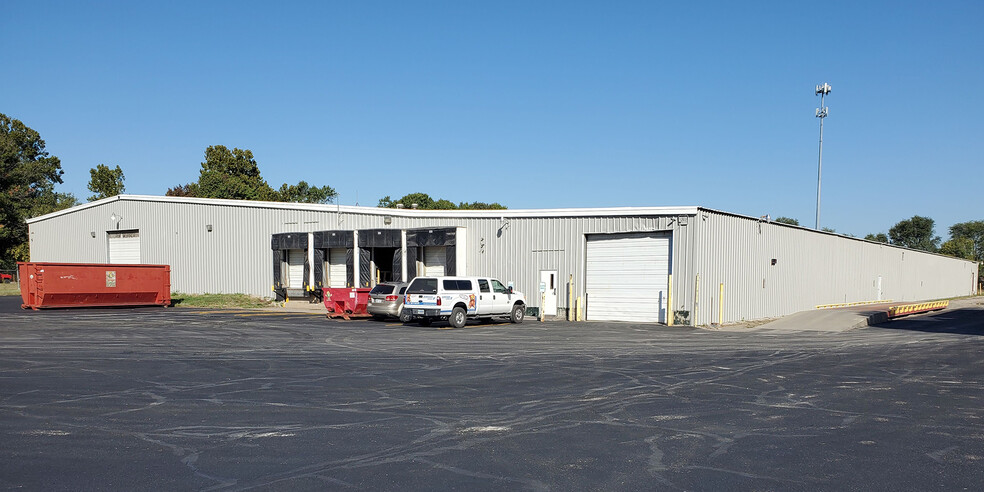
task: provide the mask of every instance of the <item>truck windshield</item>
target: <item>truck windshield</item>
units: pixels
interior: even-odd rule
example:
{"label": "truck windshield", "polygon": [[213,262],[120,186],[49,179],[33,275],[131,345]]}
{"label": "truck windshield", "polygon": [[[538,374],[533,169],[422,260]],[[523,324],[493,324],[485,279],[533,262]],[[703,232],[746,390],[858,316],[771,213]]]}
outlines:
{"label": "truck windshield", "polygon": [[407,290],[407,294],[437,294],[437,279],[433,278],[417,278],[411,283]]}

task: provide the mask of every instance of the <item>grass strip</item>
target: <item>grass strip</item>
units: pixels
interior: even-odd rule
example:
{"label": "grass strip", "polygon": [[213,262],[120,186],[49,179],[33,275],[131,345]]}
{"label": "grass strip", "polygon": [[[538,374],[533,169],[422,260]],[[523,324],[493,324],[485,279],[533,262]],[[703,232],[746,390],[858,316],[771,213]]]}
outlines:
{"label": "grass strip", "polygon": [[172,300],[172,304],[177,307],[208,308],[254,308],[269,307],[274,305],[272,301],[243,294],[188,294],[175,292],[171,294]]}

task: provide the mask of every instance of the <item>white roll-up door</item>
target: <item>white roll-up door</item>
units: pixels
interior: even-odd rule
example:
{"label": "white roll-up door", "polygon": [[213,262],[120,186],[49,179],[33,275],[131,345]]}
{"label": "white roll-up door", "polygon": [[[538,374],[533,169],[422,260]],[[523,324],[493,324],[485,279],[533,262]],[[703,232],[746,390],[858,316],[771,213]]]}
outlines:
{"label": "white roll-up door", "polygon": [[306,251],[298,249],[288,250],[288,277],[289,285],[286,287],[293,289],[303,289],[303,284],[304,276],[303,276]]}
{"label": "white roll-up door", "polygon": [[446,247],[442,246],[438,247],[424,247],[424,276],[445,276],[446,256]]}
{"label": "white roll-up door", "polygon": [[333,248],[329,250],[329,263],[327,271],[329,275],[328,286],[334,288],[342,288],[346,287],[346,276],[347,272],[346,263],[346,248]]}
{"label": "white roll-up door", "polygon": [[123,231],[117,232],[108,232],[108,255],[109,263],[128,264],[137,264],[141,263],[140,252],[140,240],[138,231]]}
{"label": "white roll-up door", "polygon": [[588,235],[585,290],[587,294],[587,319],[650,322],[665,322],[670,251],[670,233],[645,233],[639,234]]}

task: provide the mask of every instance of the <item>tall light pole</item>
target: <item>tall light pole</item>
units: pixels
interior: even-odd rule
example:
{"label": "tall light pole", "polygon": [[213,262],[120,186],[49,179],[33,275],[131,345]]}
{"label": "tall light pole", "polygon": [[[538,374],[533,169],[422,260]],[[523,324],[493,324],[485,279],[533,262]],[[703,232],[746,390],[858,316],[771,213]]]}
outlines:
{"label": "tall light pole", "polygon": [[831,85],[824,83],[821,85],[817,85],[815,94],[821,96],[820,106],[816,111],[816,117],[820,119],[819,156],[818,154],[818,174],[817,195],[816,216],[815,229],[820,230],[820,214],[821,192],[822,160],[823,126],[823,122],[828,113],[828,108],[824,106],[824,96],[831,92]]}

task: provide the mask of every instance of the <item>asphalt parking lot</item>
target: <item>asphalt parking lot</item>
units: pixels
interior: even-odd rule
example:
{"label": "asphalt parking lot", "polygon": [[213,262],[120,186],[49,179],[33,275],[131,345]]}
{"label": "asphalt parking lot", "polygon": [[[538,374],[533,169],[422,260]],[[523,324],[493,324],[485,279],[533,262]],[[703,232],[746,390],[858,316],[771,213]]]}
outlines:
{"label": "asphalt parking lot", "polygon": [[978,490],[984,479],[984,308],[958,309],[840,333],[735,332],[621,323],[540,323],[471,325],[456,330],[368,321],[330,321],[319,315],[253,311],[225,312],[154,308],[21,311],[18,298],[0,297],[0,488],[35,490],[249,490],[311,489],[430,490]]}

